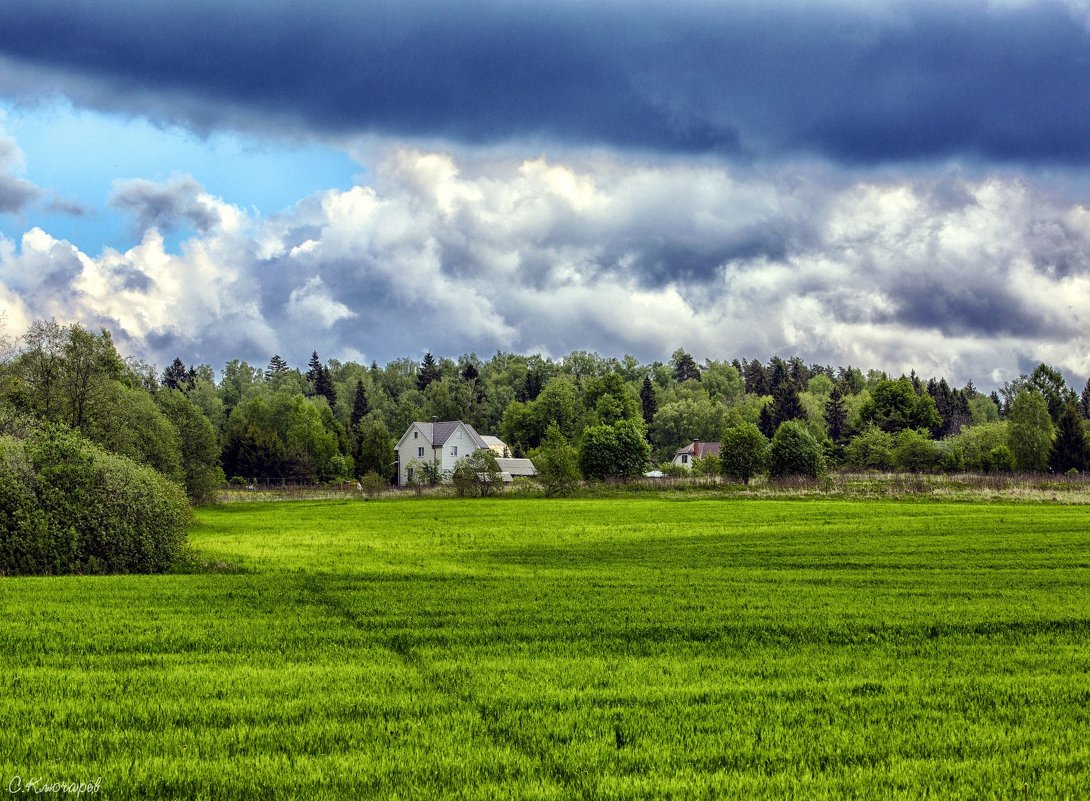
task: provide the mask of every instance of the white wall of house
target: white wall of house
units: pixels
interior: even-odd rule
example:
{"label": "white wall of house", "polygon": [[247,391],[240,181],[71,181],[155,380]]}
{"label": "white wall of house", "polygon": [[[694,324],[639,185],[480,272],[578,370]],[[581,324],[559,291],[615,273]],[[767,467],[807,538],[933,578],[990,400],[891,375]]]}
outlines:
{"label": "white wall of house", "polygon": [[445,473],[453,471],[457,462],[477,449],[463,423],[459,425],[442,447],[441,460],[441,472]]}
{"label": "white wall of house", "polygon": [[687,469],[691,469],[693,456],[689,453],[677,453],[672,461],[673,463],[679,465]]}
{"label": "white wall of house", "polygon": [[430,442],[424,432],[414,423],[407,430],[397,445],[396,450],[399,465],[398,486],[406,486],[412,477],[409,472],[414,469],[410,464],[414,460],[420,463],[429,463],[436,457]]}
{"label": "white wall of house", "polygon": [[460,423],[445,443],[438,449],[433,448],[428,436],[417,424],[412,423],[395,447],[399,463],[398,486],[407,486],[412,478],[421,479],[418,473],[410,474],[410,470],[419,470],[418,466],[412,465],[414,461],[422,464],[438,461],[441,474],[453,471],[458,461],[476,450],[476,446],[464,423]]}

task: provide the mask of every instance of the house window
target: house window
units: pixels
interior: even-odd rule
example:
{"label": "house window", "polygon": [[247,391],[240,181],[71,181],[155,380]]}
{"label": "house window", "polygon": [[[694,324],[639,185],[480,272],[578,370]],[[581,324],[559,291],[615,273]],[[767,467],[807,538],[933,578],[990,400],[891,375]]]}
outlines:
{"label": "house window", "polygon": [[453,457],[457,457],[458,455],[458,447],[456,446],[452,446],[451,449],[451,456]]}
{"label": "house window", "polygon": [[457,438],[461,439],[462,437],[462,431],[460,428],[457,432],[456,437]]}
{"label": "house window", "polygon": [[418,438],[419,433],[418,431],[414,431],[413,434],[413,438],[416,439]]}
{"label": "house window", "polygon": [[418,450],[418,457],[423,459],[424,455],[424,447],[419,447]]}
{"label": "house window", "polygon": [[681,457],[681,463],[683,464],[687,464],[688,462],[688,455],[684,453]]}

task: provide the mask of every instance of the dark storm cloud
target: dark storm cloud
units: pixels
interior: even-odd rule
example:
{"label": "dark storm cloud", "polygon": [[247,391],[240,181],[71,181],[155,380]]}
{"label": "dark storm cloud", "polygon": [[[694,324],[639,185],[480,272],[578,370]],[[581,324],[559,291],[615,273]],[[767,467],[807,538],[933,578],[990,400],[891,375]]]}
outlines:
{"label": "dark storm cloud", "polygon": [[1063,4],[1044,1],[994,9],[983,2],[869,4],[865,9],[844,4],[737,4],[641,2],[410,2],[226,3],[186,0],[165,4],[120,0],[8,0],[0,6],[0,52],[10,64],[1,83],[10,93],[66,92],[78,102],[204,126],[224,124],[283,131],[286,126],[337,134],[365,132],[445,138],[470,143],[528,139],[682,152],[721,152],[748,155],[809,152],[858,163],[964,155],[1028,162],[1083,162],[1090,156],[1090,32]]}
{"label": "dark storm cloud", "polygon": [[1074,335],[1074,331],[1059,331],[1044,309],[1034,309],[1013,293],[996,286],[945,286],[937,282],[932,284],[918,284],[890,289],[889,293],[897,305],[897,312],[891,316],[894,320],[911,328],[934,328],[949,336],[995,336],[1008,335],[1024,338],[1046,339]]}

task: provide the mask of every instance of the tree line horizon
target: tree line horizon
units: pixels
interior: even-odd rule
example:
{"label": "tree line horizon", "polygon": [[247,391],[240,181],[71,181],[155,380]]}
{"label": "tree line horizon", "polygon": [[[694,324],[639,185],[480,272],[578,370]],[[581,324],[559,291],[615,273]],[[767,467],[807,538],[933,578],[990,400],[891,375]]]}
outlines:
{"label": "tree line horizon", "polygon": [[[370,473],[392,481],[396,441],[413,421],[460,420],[504,440],[516,456],[540,456],[545,442],[574,448],[587,473],[581,446],[592,440],[598,450],[610,451],[608,429],[631,425],[647,448],[639,454],[614,453],[626,476],[640,468],[668,463],[678,448],[694,440],[721,441],[726,430],[750,424],[768,441],[789,421],[820,448],[823,464],[851,469],[980,470],[1086,470],[1090,380],[1079,390],[1046,363],[986,394],[971,382],[953,388],[944,377],[893,376],[876,369],[806,363],[801,357],[698,361],[681,347],[664,363],[576,350],[560,358],[499,352],[484,360],[475,353],[436,358],[429,350],[420,361],[404,356],[381,365],[322,359],[314,350],[304,372],[274,353],[264,367],[231,358],[218,373],[208,364],[187,365],[180,355],[162,371],[139,359],[120,357],[106,328],[94,333],[78,324],[61,325],[51,320],[34,322],[19,340],[8,340],[0,365],[0,434],[18,435],[39,420],[65,425],[97,443],[184,484],[194,501],[209,498],[213,487],[226,479],[316,483],[357,479]],[[587,477],[611,477],[609,465],[597,465]],[[1057,439],[1066,450],[1061,459],[1052,452]],[[722,464],[696,466],[718,472]]]}

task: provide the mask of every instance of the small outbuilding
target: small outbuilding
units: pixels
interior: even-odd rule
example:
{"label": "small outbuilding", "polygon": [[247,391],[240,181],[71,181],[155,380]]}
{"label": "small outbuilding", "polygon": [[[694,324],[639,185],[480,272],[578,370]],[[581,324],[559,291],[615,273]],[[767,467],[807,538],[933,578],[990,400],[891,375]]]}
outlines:
{"label": "small outbuilding", "polygon": [[536,468],[530,459],[524,458],[501,457],[496,459],[497,464],[500,470],[504,483],[509,483],[516,478],[525,477],[535,477],[537,474]]}

